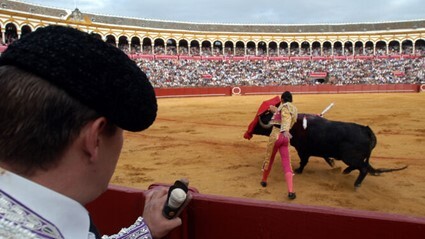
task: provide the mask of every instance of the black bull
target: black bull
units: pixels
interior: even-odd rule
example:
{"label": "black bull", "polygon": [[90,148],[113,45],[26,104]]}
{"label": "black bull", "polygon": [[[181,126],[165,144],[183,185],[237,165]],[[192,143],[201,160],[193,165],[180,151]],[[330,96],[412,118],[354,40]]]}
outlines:
{"label": "black bull", "polygon": [[[407,168],[407,166],[399,168],[389,169],[380,168],[376,169],[370,165],[369,161],[372,151],[377,144],[377,140],[371,128],[354,123],[342,122],[328,120],[320,116],[311,114],[299,114],[296,122],[290,131],[293,136],[290,143],[296,150],[300,158],[300,167],[295,169],[295,173],[301,174],[308,162],[310,156],[315,156],[324,158],[329,165],[334,166],[334,159],[343,161],[348,167],[344,169],[343,173],[347,174],[354,170],[359,170],[359,175],[354,184],[355,188],[359,187],[368,173],[372,175],[379,175],[380,173],[401,170]],[[259,116],[259,122],[255,127],[252,133],[260,135],[270,135],[271,127],[268,123],[271,119],[272,113],[267,111]],[[304,130],[303,122],[304,116],[306,121],[306,127]]]}

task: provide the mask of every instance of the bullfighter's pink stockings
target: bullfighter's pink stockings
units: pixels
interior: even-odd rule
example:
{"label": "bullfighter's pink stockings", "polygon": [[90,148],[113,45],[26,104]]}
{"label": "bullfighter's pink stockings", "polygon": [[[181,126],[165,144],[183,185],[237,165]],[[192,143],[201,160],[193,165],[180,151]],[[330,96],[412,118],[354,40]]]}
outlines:
{"label": "bullfighter's pink stockings", "polygon": [[288,149],[289,143],[289,138],[285,137],[282,133],[280,134],[279,135],[278,139],[276,142],[276,147],[278,147],[280,153],[282,165],[282,169],[285,175],[285,176],[288,192],[294,192],[293,189],[293,172],[290,161],[289,148]]}
{"label": "bullfighter's pink stockings", "polygon": [[270,158],[264,162],[263,167],[263,171],[262,184],[267,182],[267,179],[269,175],[272,168],[273,163],[278,149],[276,146],[274,146],[270,155]]}
{"label": "bullfighter's pink stockings", "polygon": [[294,192],[293,187],[293,173],[287,172],[289,173],[285,173],[285,177],[288,190],[288,192]]}
{"label": "bullfighter's pink stockings", "polygon": [[[277,150],[279,151],[281,157],[282,169],[284,173],[288,191],[290,193],[294,193],[293,186],[293,172],[290,161],[289,148],[289,138],[284,137],[282,133],[277,132],[275,137],[272,136],[272,140],[273,139],[277,138],[276,142],[268,142],[273,144],[272,150],[268,150],[263,166],[263,175],[261,185],[265,187],[267,184],[267,179],[271,171]],[[271,132],[274,133],[276,132]]]}

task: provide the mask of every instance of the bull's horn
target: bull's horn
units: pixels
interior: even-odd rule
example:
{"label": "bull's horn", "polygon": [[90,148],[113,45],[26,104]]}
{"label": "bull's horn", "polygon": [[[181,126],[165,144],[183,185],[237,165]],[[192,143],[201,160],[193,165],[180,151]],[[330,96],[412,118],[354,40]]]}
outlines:
{"label": "bull's horn", "polygon": [[270,122],[267,124],[266,124],[262,121],[260,116],[258,116],[258,119],[260,120],[258,120],[261,127],[267,129],[271,129],[269,128],[273,127],[273,123],[272,125]]}

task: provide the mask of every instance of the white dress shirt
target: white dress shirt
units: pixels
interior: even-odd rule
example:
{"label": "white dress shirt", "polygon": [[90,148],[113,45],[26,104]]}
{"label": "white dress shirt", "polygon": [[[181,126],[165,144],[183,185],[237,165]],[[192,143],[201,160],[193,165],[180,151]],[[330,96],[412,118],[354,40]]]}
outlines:
{"label": "white dress shirt", "polygon": [[36,238],[49,238],[82,239],[89,238],[89,218],[88,211],[81,204],[74,200],[49,189],[24,178],[15,174],[0,168],[0,224],[8,223],[13,226],[21,228],[20,231],[25,231],[29,234],[33,233]]}

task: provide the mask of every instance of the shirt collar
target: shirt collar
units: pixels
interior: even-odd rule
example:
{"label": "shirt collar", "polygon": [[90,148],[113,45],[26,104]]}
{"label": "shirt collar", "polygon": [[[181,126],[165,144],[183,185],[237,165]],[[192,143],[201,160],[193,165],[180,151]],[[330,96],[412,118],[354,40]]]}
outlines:
{"label": "shirt collar", "polygon": [[6,170],[0,168],[0,190],[4,191],[13,198],[45,219],[56,226],[64,237],[65,238],[88,238],[89,228],[89,218],[87,210],[81,204],[74,200],[45,187]]}

